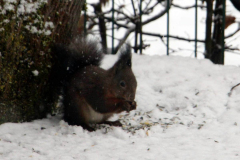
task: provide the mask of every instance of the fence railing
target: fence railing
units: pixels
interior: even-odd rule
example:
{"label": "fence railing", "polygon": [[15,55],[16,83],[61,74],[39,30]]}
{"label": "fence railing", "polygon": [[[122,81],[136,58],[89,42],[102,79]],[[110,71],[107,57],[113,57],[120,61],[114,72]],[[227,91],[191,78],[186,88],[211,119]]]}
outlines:
{"label": "fence railing", "polygon": [[[169,31],[170,25],[170,20],[169,22],[170,16],[170,12],[171,4],[172,0],[166,0],[167,6],[167,31],[166,35],[167,33],[166,39],[167,37],[166,51],[166,55],[169,55],[170,41],[169,42],[170,34],[170,29]],[[198,53],[197,55],[198,49],[197,51],[198,33],[198,0],[195,0],[195,31],[194,29],[195,41],[194,50],[195,54],[194,54],[197,59]],[[141,54],[142,52],[143,47],[142,36],[142,0],[139,0],[139,6],[140,14],[139,12],[140,21],[140,25],[139,23],[140,29],[138,32],[140,38],[139,39],[140,43],[139,48]],[[222,53],[224,56],[224,34],[225,22],[225,18],[226,0],[222,0],[224,1],[222,8],[223,6],[222,25],[223,30],[222,33],[222,44],[221,42]],[[114,18],[115,11],[114,7],[115,5],[114,0],[112,0],[112,39],[112,55],[114,52],[114,37],[115,39],[114,30],[115,30],[114,28],[115,16]],[[86,14],[86,9],[84,15],[85,15],[84,22],[84,31],[86,34],[86,19],[87,21]],[[135,41],[137,41],[136,39]],[[85,1],[86,3],[86,0]]]}

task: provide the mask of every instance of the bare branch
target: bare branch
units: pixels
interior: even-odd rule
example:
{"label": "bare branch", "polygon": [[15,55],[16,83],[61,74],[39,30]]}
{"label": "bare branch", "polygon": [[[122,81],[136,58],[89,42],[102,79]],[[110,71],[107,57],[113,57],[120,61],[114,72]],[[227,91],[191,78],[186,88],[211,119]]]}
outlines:
{"label": "bare branch", "polygon": [[[142,32],[144,35],[153,36],[161,38],[161,39],[167,37],[167,35],[164,35],[152,33],[146,32]],[[173,38],[186,41],[191,42],[195,42],[195,39],[189,39],[177,36],[175,36],[169,35],[170,38]],[[205,43],[205,40],[197,40],[197,42]]]}
{"label": "bare branch", "polygon": [[131,0],[132,5],[135,18],[137,14],[136,13],[135,5],[134,4],[133,0]]}
{"label": "bare branch", "polygon": [[231,88],[230,92],[228,94],[229,98],[231,95],[233,90],[240,85],[240,83],[237,84]]}
{"label": "bare branch", "polygon": [[[146,4],[145,8],[142,10],[147,10],[145,9],[149,8],[149,6],[151,2],[151,0],[147,2],[145,2]],[[157,1],[157,3],[158,3],[158,2]]]}
{"label": "bare branch", "polygon": [[[134,16],[132,16],[132,17],[128,15],[121,10],[115,10],[118,14],[122,16],[120,19],[119,17],[115,19],[114,24],[119,28],[123,28],[127,29],[126,33],[125,34],[121,40],[119,42],[115,49],[115,53],[117,53],[117,52],[122,45],[126,40],[131,33],[136,30],[136,25],[135,23],[138,18],[139,15],[136,12],[133,0],[131,0],[134,12]],[[166,13],[167,13],[168,7],[167,9],[167,5],[163,10],[159,11],[159,13],[146,20],[142,22],[142,26],[143,26],[161,17]],[[143,13],[144,14],[150,13],[159,3],[160,5],[160,1],[156,1],[151,7],[149,7],[150,3],[147,3],[147,7],[144,8]],[[96,15],[96,19],[98,15],[99,16],[103,16],[105,20],[109,21],[107,22],[112,22],[112,17],[106,15],[111,12],[110,11],[106,11],[106,12],[99,14]],[[167,37],[167,35],[155,34],[156,33],[143,32],[144,35],[159,37],[163,42],[163,37]],[[190,42],[194,42],[196,40],[182,37],[169,35],[170,38],[173,38],[181,40]],[[129,24],[127,24],[119,23],[120,20],[128,20],[128,22],[132,22],[134,24],[133,26],[129,26]],[[180,7],[184,9],[189,9],[195,7],[195,5],[187,7],[183,7],[176,5],[170,4],[174,6],[175,7]],[[205,40],[197,40],[197,42],[205,43]],[[201,6],[204,7],[206,6]]]}
{"label": "bare branch", "polygon": [[[171,5],[177,8],[184,9],[188,9],[186,10],[194,8],[197,6],[195,5],[184,7],[179,5],[173,4]],[[199,5],[196,7],[205,8],[207,7],[204,5]]]}
{"label": "bare branch", "polygon": [[229,36],[225,36],[225,39],[229,38],[233,36],[240,31],[240,27],[238,27],[238,29],[234,32],[233,33],[228,35]]}
{"label": "bare branch", "polygon": [[151,7],[147,8],[147,6],[144,8],[142,12],[144,13],[142,14],[148,14],[152,12],[155,7],[160,3],[158,2],[157,2]]}
{"label": "bare branch", "polygon": [[238,48],[225,47],[225,50],[230,51],[240,51],[240,49]]}
{"label": "bare branch", "polygon": [[119,42],[117,46],[114,50],[115,55],[116,54],[120,48],[124,43],[127,39],[130,34],[130,33],[134,31],[136,27],[134,26],[129,29],[127,31],[124,36]]}
{"label": "bare branch", "polygon": [[135,22],[133,21],[137,18],[134,18],[130,17],[122,11],[116,10],[116,9],[113,11],[119,14],[121,14],[125,17],[123,17],[125,20],[126,22],[126,18],[130,20],[131,22]]}
{"label": "bare branch", "polygon": [[[117,53],[117,52],[122,45],[126,40],[130,34],[131,33],[134,31],[135,31],[136,27],[136,25],[131,27],[129,27],[125,25],[122,25],[126,27],[124,28],[128,28],[128,29],[124,36],[115,49],[115,53]],[[142,21],[142,26],[143,26],[161,17],[166,13],[167,13],[168,8],[167,7],[166,5],[165,9],[160,12],[156,15],[150,18],[143,22]],[[114,23],[117,25],[120,25],[118,24],[117,24],[116,20]]]}
{"label": "bare branch", "polygon": [[165,9],[160,12],[156,15],[142,22],[142,26],[143,25],[147,24],[161,17],[166,13],[167,13],[167,12],[168,9],[166,5]]}

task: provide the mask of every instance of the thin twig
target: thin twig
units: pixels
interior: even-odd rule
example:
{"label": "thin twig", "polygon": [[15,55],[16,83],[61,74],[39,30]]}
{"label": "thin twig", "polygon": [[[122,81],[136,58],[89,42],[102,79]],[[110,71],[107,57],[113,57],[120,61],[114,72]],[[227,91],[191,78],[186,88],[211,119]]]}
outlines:
{"label": "thin twig", "polygon": [[[191,9],[196,7],[197,6],[195,5],[184,7],[179,5],[173,4],[171,5],[177,8],[184,9]],[[202,8],[206,8],[206,6],[204,5],[198,5],[197,7]]]}
{"label": "thin twig", "polygon": [[232,92],[236,87],[240,86],[240,83],[237,84],[231,88],[230,92],[228,94],[229,98],[232,94]]}
{"label": "thin twig", "polygon": [[[158,37],[162,39],[162,38],[167,37],[167,35],[155,34],[156,33],[143,32],[144,35],[153,36]],[[194,42],[196,40],[194,39],[189,39],[177,36],[175,36],[169,35],[170,38],[173,38],[186,41],[190,42]],[[205,40],[197,40],[197,42],[205,43]]]}

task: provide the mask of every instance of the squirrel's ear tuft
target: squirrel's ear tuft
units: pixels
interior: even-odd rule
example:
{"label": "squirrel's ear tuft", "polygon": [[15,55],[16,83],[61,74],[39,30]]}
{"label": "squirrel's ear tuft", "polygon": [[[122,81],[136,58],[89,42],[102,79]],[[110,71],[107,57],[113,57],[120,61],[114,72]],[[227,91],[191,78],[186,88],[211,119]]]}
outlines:
{"label": "squirrel's ear tuft", "polygon": [[132,60],[130,59],[132,58],[131,55],[132,57],[131,52],[131,45],[128,43],[122,47],[120,51],[120,55],[118,60],[110,70],[115,74],[117,74],[126,69],[131,69]]}
{"label": "squirrel's ear tuft", "polygon": [[126,45],[121,48],[120,52],[120,56],[118,61],[122,63],[123,67],[125,65],[129,67],[131,67],[132,63],[132,60],[131,47],[130,43],[127,43]]}

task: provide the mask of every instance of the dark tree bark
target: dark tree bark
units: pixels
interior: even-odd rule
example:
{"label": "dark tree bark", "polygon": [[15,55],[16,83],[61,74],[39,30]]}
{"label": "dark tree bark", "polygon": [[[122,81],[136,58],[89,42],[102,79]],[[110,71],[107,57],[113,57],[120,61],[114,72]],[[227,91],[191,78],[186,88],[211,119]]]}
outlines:
{"label": "dark tree bark", "polygon": [[209,58],[209,59],[211,58],[212,44],[212,20],[213,8],[213,4],[212,0],[206,0],[207,6],[206,24],[206,29],[205,44],[205,58]]}
{"label": "dark tree bark", "polygon": [[222,42],[224,37],[222,35],[224,32],[225,27],[223,27],[223,5],[223,1],[221,0],[216,0],[215,2],[214,19],[214,23],[213,34],[212,31],[212,26],[213,6],[213,1],[211,0],[206,0],[207,4],[207,10],[206,29],[206,37],[205,42],[206,40],[205,49],[205,58],[206,58],[210,59],[213,63],[218,64],[224,64],[224,53],[222,53]]}
{"label": "dark tree bark", "polygon": [[223,33],[225,28],[224,28],[222,23],[223,23],[222,19],[223,11],[223,1],[221,0],[216,0],[215,7],[214,18],[215,16],[214,22],[214,26],[212,42],[213,45],[210,59],[211,59],[212,62],[216,64],[224,64],[224,54],[222,54],[222,41],[224,40],[222,36],[222,31]]}
{"label": "dark tree bark", "polygon": [[98,15],[99,15],[98,20],[99,21],[98,24],[101,38],[101,42],[103,49],[103,50],[107,55],[107,39],[106,26],[105,21],[103,15],[101,15],[102,11],[102,7],[101,3],[98,3],[93,5],[95,14]]}
{"label": "dark tree bark", "polygon": [[[137,53],[138,49],[138,22],[134,22],[136,23],[135,36],[134,49],[134,53]],[[134,0],[131,0],[133,10],[135,18],[136,16],[137,18],[137,15],[135,5],[133,1]]]}
{"label": "dark tree bark", "polygon": [[[26,11],[19,16],[16,16],[17,12],[16,10],[11,11],[7,10],[5,15],[0,14],[0,22],[6,21],[5,19],[10,20],[5,24],[1,23],[0,28],[4,28],[4,32],[0,32],[0,124],[6,122],[17,122],[30,121],[36,119],[45,117],[47,113],[51,113],[52,108],[43,107],[42,102],[43,98],[48,91],[49,87],[47,85],[49,74],[51,70],[51,66],[54,61],[51,51],[51,45],[54,43],[69,43],[70,39],[77,34],[77,25],[80,18],[80,15],[84,0],[74,0],[70,1],[66,0],[48,0],[48,4],[42,3],[36,12],[27,13]],[[0,0],[0,5],[3,9],[6,1]],[[15,9],[19,7],[20,2],[18,3],[14,3]],[[38,2],[37,0],[30,3]]]}

